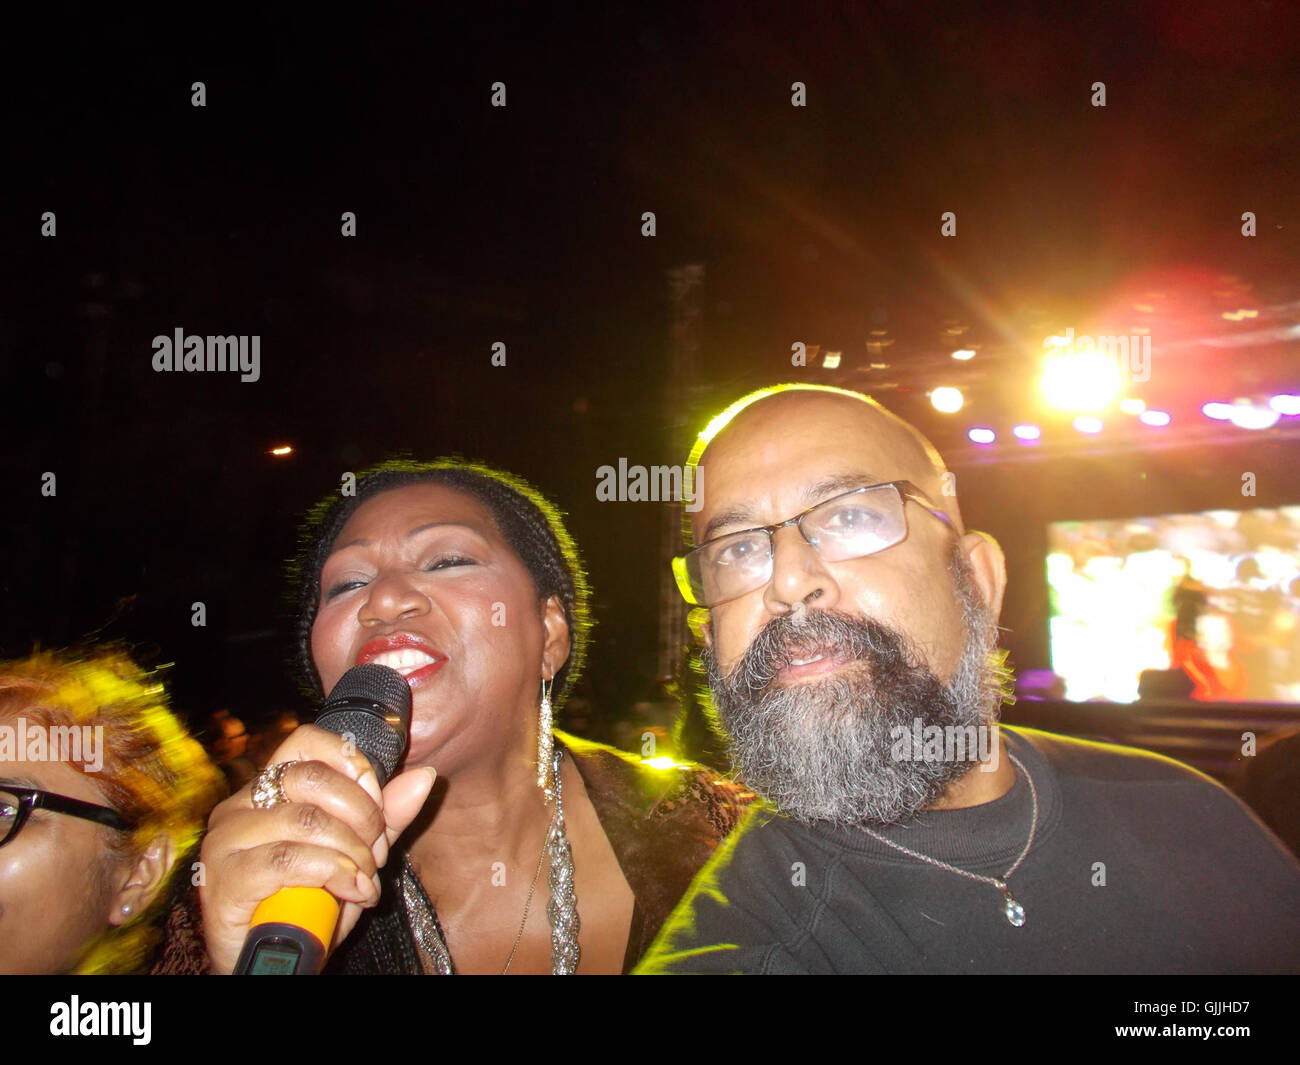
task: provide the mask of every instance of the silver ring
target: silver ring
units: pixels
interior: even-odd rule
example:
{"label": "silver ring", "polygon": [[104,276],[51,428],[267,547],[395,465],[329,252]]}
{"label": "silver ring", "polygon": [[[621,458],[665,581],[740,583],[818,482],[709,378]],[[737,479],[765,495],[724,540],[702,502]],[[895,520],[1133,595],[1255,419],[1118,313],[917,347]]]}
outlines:
{"label": "silver ring", "polygon": [[282,783],[283,777],[288,768],[297,762],[289,761],[270,766],[262,770],[254,780],[252,799],[253,807],[261,809],[268,809],[276,805],[289,802]]}

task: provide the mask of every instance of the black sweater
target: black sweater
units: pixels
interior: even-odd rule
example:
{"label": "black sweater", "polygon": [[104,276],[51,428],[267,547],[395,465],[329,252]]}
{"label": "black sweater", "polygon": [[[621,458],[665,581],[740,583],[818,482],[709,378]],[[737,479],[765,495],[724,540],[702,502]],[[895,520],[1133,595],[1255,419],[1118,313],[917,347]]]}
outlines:
{"label": "black sweater", "polygon": [[[999,889],[899,853],[858,830],[802,825],[755,807],[698,877],[637,971],[648,973],[717,972],[776,973],[1223,973],[1300,971],[1300,864],[1236,797],[1207,777],[1175,761],[1140,751],[1003,726],[1004,745],[1027,766],[1038,792],[1039,822],[1032,849],[1007,884],[1027,913],[1023,927],[1009,925]],[[880,832],[911,849],[977,874],[1002,877],[1024,847],[1031,821],[1030,789],[1019,772],[1013,789],[993,802],[960,810],[924,812],[909,822]]]}

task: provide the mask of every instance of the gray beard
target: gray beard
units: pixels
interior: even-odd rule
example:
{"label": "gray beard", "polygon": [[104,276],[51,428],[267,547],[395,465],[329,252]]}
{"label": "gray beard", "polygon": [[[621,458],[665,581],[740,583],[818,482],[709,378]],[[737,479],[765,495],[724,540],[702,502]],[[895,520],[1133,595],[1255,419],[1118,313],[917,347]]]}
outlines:
{"label": "gray beard", "polygon": [[[724,678],[711,651],[701,652],[718,718],[729,740],[733,763],[741,782],[795,820],[853,826],[894,824],[933,804],[953,782],[975,768],[968,759],[894,757],[900,730],[912,735],[917,719],[923,727],[994,727],[1011,678],[997,649],[997,626],[978,594],[968,562],[955,543],[949,562],[968,635],[952,683],[942,684],[906,636],[874,620],[830,611],[808,610],[774,619],[755,638],[736,667]],[[789,661],[831,651],[859,662],[825,681],[779,686],[772,683]]]}

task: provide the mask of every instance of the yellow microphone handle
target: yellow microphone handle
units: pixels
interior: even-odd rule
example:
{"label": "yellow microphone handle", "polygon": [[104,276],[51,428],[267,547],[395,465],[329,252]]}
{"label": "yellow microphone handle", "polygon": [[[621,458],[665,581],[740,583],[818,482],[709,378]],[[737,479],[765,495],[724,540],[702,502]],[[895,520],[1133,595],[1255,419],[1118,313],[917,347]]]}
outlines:
{"label": "yellow microphone handle", "polygon": [[284,924],[297,926],[309,932],[328,950],[337,924],[340,907],[339,901],[324,888],[288,887],[281,889],[258,905],[250,923],[250,929],[265,924]]}

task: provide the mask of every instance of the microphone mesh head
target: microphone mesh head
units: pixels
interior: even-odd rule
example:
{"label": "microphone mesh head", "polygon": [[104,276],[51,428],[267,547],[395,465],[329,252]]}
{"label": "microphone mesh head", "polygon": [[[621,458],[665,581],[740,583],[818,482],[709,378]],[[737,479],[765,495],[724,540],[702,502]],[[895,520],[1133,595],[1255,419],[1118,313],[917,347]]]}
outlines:
{"label": "microphone mesh head", "polygon": [[318,726],[339,735],[349,735],[359,751],[369,759],[383,785],[397,768],[406,747],[411,709],[411,691],[404,677],[395,670],[382,665],[368,664],[349,669],[331,691],[316,720]]}
{"label": "microphone mesh head", "polygon": [[408,721],[411,698],[410,688],[403,676],[391,667],[375,664],[368,664],[350,668],[339,680],[327,697],[326,707],[338,700],[353,699],[376,702],[395,709],[400,714],[405,707],[405,716]]}

